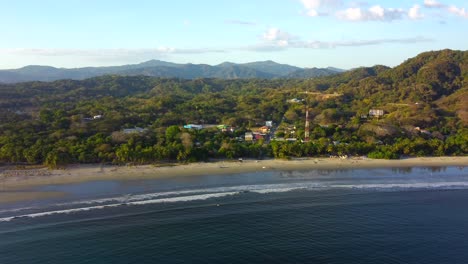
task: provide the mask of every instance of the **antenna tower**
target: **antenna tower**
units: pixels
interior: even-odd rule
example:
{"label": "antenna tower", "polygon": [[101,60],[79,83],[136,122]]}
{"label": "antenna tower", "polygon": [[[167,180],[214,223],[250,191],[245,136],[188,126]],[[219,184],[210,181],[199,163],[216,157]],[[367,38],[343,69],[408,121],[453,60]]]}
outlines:
{"label": "antenna tower", "polygon": [[305,130],[304,141],[307,142],[309,141],[310,130],[309,117],[309,113],[308,100],[306,100],[306,109],[305,126]]}

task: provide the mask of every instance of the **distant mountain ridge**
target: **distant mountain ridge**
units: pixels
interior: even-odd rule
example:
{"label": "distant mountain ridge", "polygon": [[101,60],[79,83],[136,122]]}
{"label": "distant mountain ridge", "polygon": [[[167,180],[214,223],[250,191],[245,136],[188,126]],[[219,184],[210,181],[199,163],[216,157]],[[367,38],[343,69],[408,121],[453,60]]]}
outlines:
{"label": "distant mountain ridge", "polygon": [[154,77],[173,77],[186,79],[205,78],[236,79],[263,78],[261,79],[286,78],[312,78],[337,74],[346,71],[341,69],[331,67],[325,68],[302,68],[285,64],[277,63],[271,60],[239,64],[230,62],[226,62],[213,66],[205,64],[181,64],[157,60],[152,60],[141,63],[119,66],[97,67],[71,68],[57,68],[49,66],[30,65],[18,69],[4,70],[0,70],[0,83],[14,83],[32,81],[52,81],[64,79],[69,79],[80,80],[105,75],[116,75],[129,76],[142,75]]}

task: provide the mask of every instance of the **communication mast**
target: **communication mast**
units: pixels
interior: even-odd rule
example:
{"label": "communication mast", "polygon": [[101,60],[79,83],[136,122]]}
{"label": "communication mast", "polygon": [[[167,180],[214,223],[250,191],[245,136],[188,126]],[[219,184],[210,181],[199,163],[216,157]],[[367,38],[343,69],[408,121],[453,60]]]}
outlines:
{"label": "communication mast", "polygon": [[304,142],[308,142],[309,140],[310,131],[308,130],[310,130],[309,119],[309,113],[308,100],[306,100],[306,114],[305,125],[305,129]]}

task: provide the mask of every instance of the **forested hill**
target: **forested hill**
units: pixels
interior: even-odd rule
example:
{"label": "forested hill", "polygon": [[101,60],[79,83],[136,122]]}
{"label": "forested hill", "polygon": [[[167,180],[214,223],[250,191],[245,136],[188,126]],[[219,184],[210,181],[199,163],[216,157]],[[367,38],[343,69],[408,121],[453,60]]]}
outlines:
{"label": "forested hill", "polygon": [[[308,79],[197,79],[157,78],[145,76],[126,76],[111,75],[82,80],[63,80],[51,82],[34,82],[0,85],[0,162],[17,162],[44,163],[52,167],[71,162],[149,163],[161,160],[191,161],[212,158],[255,157],[290,157],[328,155],[367,155],[371,157],[394,158],[404,155],[468,155],[468,51],[443,50],[423,53],[393,68],[382,66],[355,69],[338,75]],[[254,142],[246,141],[245,132],[256,132],[268,120],[273,120],[276,131]],[[309,142],[303,143],[306,104],[308,105],[311,124]],[[184,124],[210,124],[209,128],[199,130],[183,129]],[[233,130],[218,130],[214,125],[232,126]],[[124,132],[134,127],[142,128],[131,134]]]}
{"label": "forested hill", "polygon": [[343,72],[343,70],[335,68],[321,68],[305,69],[285,64],[281,64],[271,61],[267,61],[239,64],[227,62],[214,66],[203,64],[180,64],[167,62],[156,60],[151,60],[143,63],[130,65],[107,67],[91,67],[70,69],[49,67],[50,66],[27,66],[19,69],[5,70],[0,70],[0,83],[14,83],[32,81],[51,81],[63,79],[69,79],[80,80],[110,74],[125,76],[132,76],[141,75],[155,77],[164,77],[169,78],[173,77],[186,79],[205,78],[236,79],[263,78],[271,79],[276,78],[311,78],[319,76],[327,76]]}
{"label": "forested hill", "polygon": [[[376,105],[382,105],[390,103],[422,104],[431,105],[434,110],[436,109],[454,113],[464,124],[468,124],[468,51],[461,51],[444,50],[440,51],[426,52],[413,58],[409,59],[400,65],[392,69],[386,69],[379,66],[373,68],[368,77],[358,78],[353,78],[344,85],[334,87],[331,90],[342,93],[349,94],[356,102],[361,101],[369,101]],[[354,71],[343,75],[352,75],[357,71]],[[362,71],[359,68],[357,72]]]}

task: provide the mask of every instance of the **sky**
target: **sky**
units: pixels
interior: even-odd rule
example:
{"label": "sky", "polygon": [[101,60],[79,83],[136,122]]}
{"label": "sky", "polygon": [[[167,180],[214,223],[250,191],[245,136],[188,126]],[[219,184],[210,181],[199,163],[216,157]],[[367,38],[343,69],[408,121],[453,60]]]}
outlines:
{"label": "sky", "polygon": [[238,63],[270,60],[302,67],[336,67],[346,69],[362,66],[382,65],[395,66],[407,59],[425,51],[445,49],[468,50],[468,0],[378,0],[374,1],[320,0],[165,0],[0,0],[0,69],[9,69],[32,65],[45,65],[68,68],[133,64],[155,59],[179,63],[190,63],[215,65],[227,61]]}

